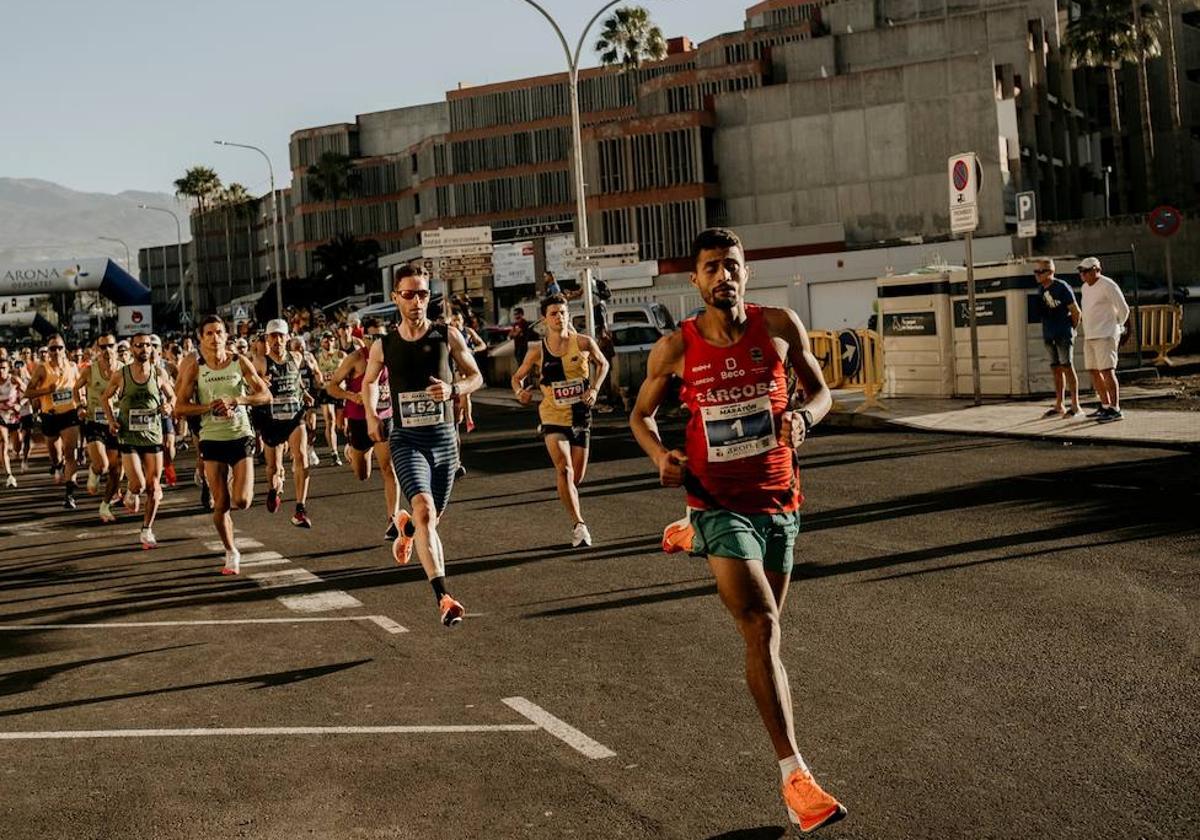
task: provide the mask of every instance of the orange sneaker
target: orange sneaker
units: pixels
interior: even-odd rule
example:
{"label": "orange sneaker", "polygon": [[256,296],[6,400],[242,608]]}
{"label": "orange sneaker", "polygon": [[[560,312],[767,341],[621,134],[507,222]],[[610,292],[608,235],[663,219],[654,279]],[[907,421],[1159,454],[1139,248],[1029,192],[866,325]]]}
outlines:
{"label": "orange sneaker", "polygon": [[411,561],[415,537],[405,535],[405,530],[411,519],[410,513],[402,509],[396,519],[395,524],[399,535],[393,540],[392,551],[395,562],[399,565],[405,565]]}
{"label": "orange sneaker", "polygon": [[695,532],[690,520],[690,512],[684,517],[671,523],[664,528],[662,543],[662,550],[666,553],[691,552]]}
{"label": "orange sneaker", "polygon": [[822,789],[807,770],[801,768],[792,772],[782,787],[782,792],[791,821],[800,828],[801,832],[807,833],[840,820],[847,815],[847,809],[840,803]]}
{"label": "orange sneaker", "polygon": [[465,611],[464,607],[449,595],[447,594],[440,599],[439,605],[441,612],[441,622],[447,627],[454,627],[462,622]]}

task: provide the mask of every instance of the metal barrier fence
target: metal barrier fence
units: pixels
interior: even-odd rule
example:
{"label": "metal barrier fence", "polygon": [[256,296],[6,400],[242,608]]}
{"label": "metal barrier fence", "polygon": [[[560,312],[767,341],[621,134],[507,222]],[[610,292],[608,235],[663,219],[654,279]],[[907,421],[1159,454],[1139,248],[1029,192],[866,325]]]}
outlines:
{"label": "metal barrier fence", "polygon": [[838,333],[826,330],[809,330],[809,336],[813,353],[819,362],[825,382],[831,390],[861,390],[864,395],[864,402],[858,410],[883,407],[877,399],[883,388],[884,370],[883,343],[882,338],[877,332],[866,329],[842,331],[853,333],[857,338],[857,345],[851,343],[855,354],[860,354],[854,365],[847,365],[843,355],[842,342]]}
{"label": "metal barrier fence", "polygon": [[1140,307],[1138,327],[1141,341],[1140,350],[1158,353],[1151,363],[1157,365],[1167,365],[1172,364],[1167,354],[1182,342],[1182,306],[1170,304],[1159,305],[1144,305]]}

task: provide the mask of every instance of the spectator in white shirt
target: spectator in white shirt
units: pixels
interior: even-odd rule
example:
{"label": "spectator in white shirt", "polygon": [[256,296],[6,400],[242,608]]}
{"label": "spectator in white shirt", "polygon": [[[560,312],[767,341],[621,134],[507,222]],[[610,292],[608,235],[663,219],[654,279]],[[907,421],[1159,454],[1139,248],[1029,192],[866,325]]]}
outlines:
{"label": "spectator in white shirt", "polygon": [[1096,257],[1088,257],[1080,261],[1077,269],[1084,284],[1082,290],[1082,322],[1085,339],[1085,366],[1089,372],[1100,403],[1098,410],[1088,415],[1102,422],[1112,422],[1123,418],[1119,402],[1119,387],[1115,371],[1118,363],[1118,347],[1126,330],[1130,309],[1119,286],[1110,278],[1101,274],[1101,263]]}

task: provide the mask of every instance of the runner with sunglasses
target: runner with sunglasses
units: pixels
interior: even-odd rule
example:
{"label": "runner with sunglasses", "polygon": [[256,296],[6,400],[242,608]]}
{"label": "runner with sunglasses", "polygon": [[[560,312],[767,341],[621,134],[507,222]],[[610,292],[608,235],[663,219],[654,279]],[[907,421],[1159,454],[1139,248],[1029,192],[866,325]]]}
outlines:
{"label": "runner with sunglasses", "polygon": [[40,400],[42,432],[45,438],[51,473],[58,484],[65,484],[63,507],[73,511],[77,506],[75,499],[76,449],[79,442],[79,427],[78,402],[76,393],[79,382],[78,368],[66,357],[66,345],[62,334],[51,335],[46,347],[47,357],[36,367],[26,392],[26,397]]}
{"label": "runner with sunglasses", "polygon": [[[138,538],[144,551],[158,546],[152,528],[162,495],[160,480],[162,469],[163,435],[162,418],[170,414],[176,396],[166,373],[154,360],[152,339],[147,335],[138,335],[131,342],[132,362],[113,373],[101,399],[110,433],[116,437],[129,484],[129,492],[136,498],[144,497],[142,527]],[[119,392],[119,418],[111,402]]]}
{"label": "runner with sunglasses", "polygon": [[[437,530],[449,502],[458,460],[452,401],[455,396],[470,393],[482,386],[482,377],[460,333],[429,319],[430,277],[422,265],[405,265],[396,272],[391,296],[402,317],[398,329],[372,344],[363,381],[364,406],[371,440],[388,442],[398,482],[412,508],[411,520],[397,523],[401,533],[393,545],[393,558],[405,563],[410,542],[415,539],[416,551],[435,594],[443,625],[452,627],[462,622],[465,608],[446,591],[444,549]],[[392,397],[393,421],[390,436],[384,436],[384,425],[377,412],[381,375],[386,366]],[[452,358],[461,378],[454,383],[450,367]]]}
{"label": "runner with sunglasses", "polygon": [[99,520],[105,524],[115,522],[117,518],[109,506],[120,488],[122,465],[116,436],[110,431],[110,425],[103,398],[115,372],[121,369],[117,359],[115,337],[110,334],[102,334],[96,340],[91,364],[85,369],[86,375],[81,377],[82,402],[84,406],[83,430],[89,463],[87,490],[90,495],[95,495],[99,490],[101,478],[105,483],[99,507]]}

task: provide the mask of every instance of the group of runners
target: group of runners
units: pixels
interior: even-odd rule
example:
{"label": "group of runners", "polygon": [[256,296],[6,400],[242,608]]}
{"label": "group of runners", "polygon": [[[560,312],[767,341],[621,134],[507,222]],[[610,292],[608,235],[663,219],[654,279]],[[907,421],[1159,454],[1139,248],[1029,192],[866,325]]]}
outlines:
{"label": "group of runners", "polygon": [[[131,496],[145,498],[143,547],[155,544],[150,528],[158,498],[164,427],[170,414],[187,419],[194,429],[216,529],[224,549],[223,574],[238,575],[240,556],[233,539],[232,512],[249,508],[253,499],[255,454],[261,444],[269,476],[267,508],[274,513],[282,504],[285,456],[292,461],[296,526],[313,527],[306,508],[313,430],[308,416],[319,412],[325,421],[325,443],[338,461],[338,434],[346,435],[345,456],[356,478],[366,481],[375,467],[383,474],[386,532],[395,562],[405,565],[416,553],[446,627],[462,623],[465,607],[448,591],[446,552],[438,531],[461,467],[458,421],[470,416],[465,398],[484,385],[469,336],[453,322],[429,318],[430,277],[419,264],[397,269],[391,296],[401,316],[395,330],[368,319],[361,340],[343,331],[323,337],[315,355],[289,344],[288,325],[281,320],[268,323],[262,351],[240,352],[217,315],[202,320],[196,352],[181,355],[174,380],[159,364],[153,336],[134,337],[132,362],[118,368],[110,356],[112,336],[100,337],[88,373],[55,361],[65,348],[60,336],[47,343],[52,356],[36,368],[17,396],[38,401],[52,464],[60,465],[68,499],[74,497],[74,436],[85,411],[85,436],[96,448],[94,474],[106,476],[104,502],[110,502],[121,479],[113,451],[119,452]],[[780,627],[803,499],[796,452],[832,403],[802,323],[792,310],[746,304],[747,266],[738,235],[720,228],[703,231],[694,242],[692,280],[706,307],[656,344],[629,423],[634,437],[655,465],[662,485],[686,490],[686,515],[664,531],[663,549],[706,557],[721,599],[745,641],[746,681],[778,759],[784,800],[791,820],[806,833],[843,818],[847,810],[815,781],[798,748],[788,679],[780,655]],[[510,382],[522,405],[540,389],[539,429],[555,472],[558,496],[571,521],[571,546],[592,545],[577,491],[589,464],[592,407],[610,367],[593,339],[572,330],[567,298],[555,293],[541,301],[545,337],[530,346]],[[655,417],[677,381],[688,417],[682,448],[664,442]]]}

